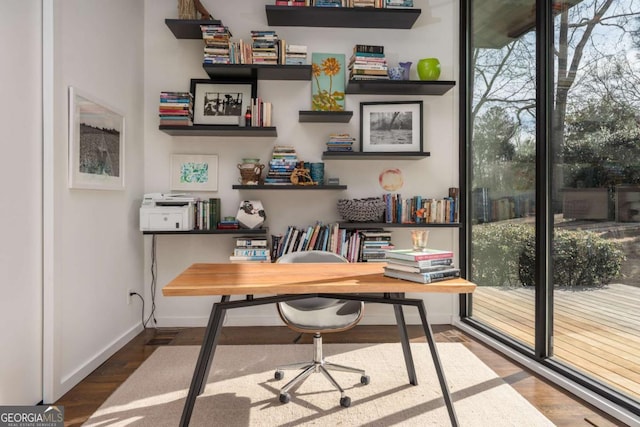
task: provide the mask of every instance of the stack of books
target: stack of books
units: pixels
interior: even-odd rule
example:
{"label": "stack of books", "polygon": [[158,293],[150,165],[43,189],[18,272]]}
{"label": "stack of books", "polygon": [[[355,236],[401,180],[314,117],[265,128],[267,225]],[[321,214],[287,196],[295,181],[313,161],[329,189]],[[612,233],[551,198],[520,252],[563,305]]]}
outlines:
{"label": "stack of books", "polygon": [[413,0],[385,0],[385,7],[388,8],[413,8],[414,4],[413,5]]}
{"label": "stack of books", "polygon": [[305,0],[276,0],[275,3],[276,6],[308,6],[307,1]]}
{"label": "stack of books", "polygon": [[319,7],[343,7],[343,0],[315,0],[314,2],[314,6]]}
{"label": "stack of books", "polygon": [[365,262],[383,262],[387,261],[386,256],[386,251],[394,249],[394,246],[391,241],[391,231],[380,229],[371,229],[367,230],[360,230],[359,233],[361,237],[360,242],[361,246],[360,251],[360,261]]}
{"label": "stack of books", "polygon": [[298,162],[297,154],[293,146],[276,145],[273,151],[271,160],[269,162],[269,169],[264,181],[265,185],[291,185],[291,174],[296,167]]}
{"label": "stack of books", "polygon": [[285,44],[284,52],[285,50],[283,65],[305,65],[307,62],[307,45],[293,45]]}
{"label": "stack of books", "polygon": [[387,63],[384,52],[384,46],[376,45],[370,45],[358,44],[354,46],[352,55],[348,66],[349,70],[349,80],[378,80],[382,79],[389,80]]}
{"label": "stack of books", "polygon": [[445,250],[431,249],[427,249],[423,251],[415,251],[411,249],[396,249],[386,251],[386,258],[387,264],[384,268],[384,275],[390,277],[406,280],[419,283],[431,283],[450,279],[460,277],[460,269],[453,266],[453,252]]}
{"label": "stack of books", "polygon": [[353,151],[352,146],[356,139],[345,133],[343,134],[331,134],[326,144],[327,146],[327,151],[332,152],[349,152]]}
{"label": "stack of books", "polygon": [[238,229],[240,228],[239,223],[237,219],[233,217],[225,217],[218,222],[217,228],[220,229],[228,229],[233,230]]}
{"label": "stack of books", "polygon": [[160,96],[159,111],[160,125],[187,126],[192,125],[193,109],[193,98],[190,92],[181,92],[163,91]]}
{"label": "stack of books", "polygon": [[241,236],[237,238],[233,254],[229,257],[230,261],[235,263],[240,262],[271,262],[271,258],[270,251],[266,237],[262,236]]}
{"label": "stack of books", "polygon": [[220,25],[201,25],[202,37],[204,44],[204,64],[227,64],[231,62],[230,57],[230,42],[231,34],[227,26]]}
{"label": "stack of books", "polygon": [[252,46],[252,64],[273,65],[278,64],[278,45],[279,45],[277,33],[272,30],[251,30]]}

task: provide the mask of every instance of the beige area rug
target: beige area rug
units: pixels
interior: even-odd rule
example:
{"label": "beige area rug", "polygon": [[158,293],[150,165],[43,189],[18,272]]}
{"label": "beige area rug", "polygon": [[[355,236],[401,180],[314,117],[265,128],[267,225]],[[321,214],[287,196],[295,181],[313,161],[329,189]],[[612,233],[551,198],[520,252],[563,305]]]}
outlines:
{"label": "beige area rug", "polygon": [[[335,376],[353,402],[349,408],[339,406],[340,395],[320,373],[313,374],[292,393],[291,403],[283,404],[278,401],[279,388],[295,375],[293,371],[286,371],[284,380],[276,381],[273,376],[276,365],[309,360],[312,354],[312,345],[268,345],[218,346],[205,392],[197,398],[190,426],[296,426],[303,425],[326,426],[449,426],[450,422],[427,345],[423,343],[411,343],[419,385],[409,385],[401,345],[397,344],[324,344],[325,358],[336,363],[365,369],[372,379],[369,385],[361,385],[359,375],[335,372]],[[177,426],[198,355],[199,346],[167,346],[158,348],[108,399],[84,426]],[[438,348],[459,421],[461,426],[549,426],[554,425],[460,343],[439,343]]]}

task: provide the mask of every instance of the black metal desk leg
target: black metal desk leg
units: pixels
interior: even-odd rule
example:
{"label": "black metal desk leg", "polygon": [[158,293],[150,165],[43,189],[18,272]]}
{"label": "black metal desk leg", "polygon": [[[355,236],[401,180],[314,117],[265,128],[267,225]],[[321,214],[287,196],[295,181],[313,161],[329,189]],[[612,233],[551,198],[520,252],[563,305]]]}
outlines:
{"label": "black metal desk leg", "polygon": [[435,341],[432,332],[430,324],[428,322],[424,302],[421,301],[417,307],[421,318],[422,323],[436,371],[442,391],[445,402],[449,415],[452,426],[458,427],[458,422],[453,405],[452,400],[444,373],[437,350]]}
{"label": "black metal desk leg", "polygon": [[400,335],[403,351],[406,366],[410,384],[417,385],[418,383],[413,360],[410,345],[404,314],[402,305],[394,304],[394,310],[399,333]]}
{"label": "black metal desk leg", "polygon": [[[195,403],[196,397],[202,393],[204,389],[212,360],[214,355],[218,337],[221,330],[225,315],[226,309],[218,307],[218,303],[214,303],[205,333],[187,397],[180,422],[180,427],[188,427]],[[220,302],[225,302],[229,300],[229,296],[223,296]]]}

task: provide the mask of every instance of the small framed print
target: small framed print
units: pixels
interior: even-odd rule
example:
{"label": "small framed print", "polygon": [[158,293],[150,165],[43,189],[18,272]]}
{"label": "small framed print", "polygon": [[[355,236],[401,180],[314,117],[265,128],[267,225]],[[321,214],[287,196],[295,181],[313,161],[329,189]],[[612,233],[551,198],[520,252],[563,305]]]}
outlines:
{"label": "small framed print", "polygon": [[217,191],[218,187],[218,181],[217,177],[218,171],[218,155],[213,155],[175,154],[171,156],[171,177],[170,190],[204,191]]}
{"label": "small framed print", "polygon": [[194,100],[193,123],[197,125],[216,125],[239,126],[243,115],[251,103],[251,99],[257,97],[257,87],[255,79],[218,79],[214,80],[206,79],[191,79],[191,90]]}
{"label": "small framed print", "polygon": [[125,121],[124,115],[100,101],[74,87],[69,86],[69,165],[68,188],[77,189],[124,190],[124,168],[125,160],[124,143]]}
{"label": "small framed print", "polygon": [[360,126],[361,152],[423,152],[423,127],[422,123],[423,111],[423,101],[397,101],[395,102],[380,102],[360,103]]}

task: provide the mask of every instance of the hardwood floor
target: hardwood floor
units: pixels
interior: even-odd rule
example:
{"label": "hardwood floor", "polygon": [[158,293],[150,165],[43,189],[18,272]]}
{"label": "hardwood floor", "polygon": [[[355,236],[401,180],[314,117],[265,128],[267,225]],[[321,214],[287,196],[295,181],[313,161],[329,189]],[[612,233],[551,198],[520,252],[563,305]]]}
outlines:
{"label": "hardwood floor", "polygon": [[[535,375],[520,365],[516,364],[453,326],[434,326],[434,334],[437,342],[461,342],[557,426],[594,426],[603,427],[623,425],[594,408]],[[189,328],[175,329],[146,329],[59,400],[55,405],[63,405],[65,409],[65,426],[78,426],[83,424],[88,418],[129,375],[160,345],[200,345],[205,328]],[[220,337],[219,344],[269,344],[292,343],[298,334],[283,326],[279,327],[224,327]],[[398,342],[396,326],[380,326],[360,325],[350,330],[337,334],[327,334],[322,337],[325,343],[349,343]],[[425,337],[418,326],[408,326],[411,342],[425,342]],[[311,343],[311,336],[304,335],[299,343]]]}

